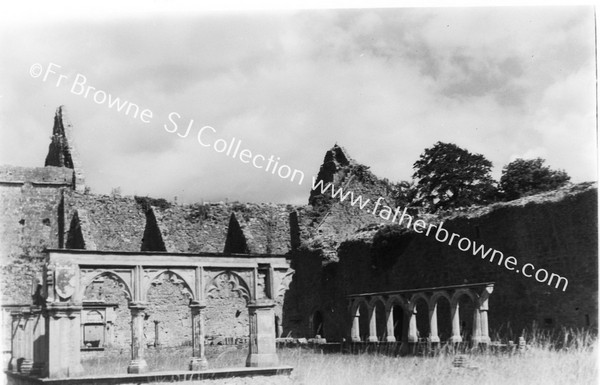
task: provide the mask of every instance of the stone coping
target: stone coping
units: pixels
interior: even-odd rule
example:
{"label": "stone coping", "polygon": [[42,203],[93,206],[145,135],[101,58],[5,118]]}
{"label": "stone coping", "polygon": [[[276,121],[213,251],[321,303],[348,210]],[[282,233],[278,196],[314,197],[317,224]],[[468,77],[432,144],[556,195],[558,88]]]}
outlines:
{"label": "stone coping", "polygon": [[291,366],[277,366],[275,367],[255,368],[251,367],[243,368],[231,368],[211,369],[203,371],[171,371],[151,372],[140,374],[120,374],[97,376],[82,376],[78,377],[54,379],[44,378],[38,378],[16,373],[5,371],[8,379],[8,385],[50,384],[71,385],[102,385],[125,384],[158,383],[156,382],[177,382],[186,383],[192,381],[217,379],[237,377],[269,376],[282,375],[290,375],[293,369]]}

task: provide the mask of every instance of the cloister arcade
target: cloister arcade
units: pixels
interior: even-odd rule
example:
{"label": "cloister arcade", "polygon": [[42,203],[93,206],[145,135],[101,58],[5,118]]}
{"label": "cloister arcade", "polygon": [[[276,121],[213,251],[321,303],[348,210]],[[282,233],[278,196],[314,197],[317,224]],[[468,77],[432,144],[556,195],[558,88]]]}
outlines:
{"label": "cloister arcade", "polygon": [[351,324],[350,337],[352,342],[402,342],[413,344],[424,341],[432,343],[448,342],[454,344],[468,341],[474,346],[490,343],[488,320],[489,298],[495,285],[491,282],[481,283],[420,289],[357,294],[348,296]]}
{"label": "cloister arcade", "polygon": [[107,313],[106,307],[84,311],[84,297],[91,284],[100,277],[109,277],[120,285],[127,302],[127,313],[131,318],[129,339],[131,346],[131,360],[127,369],[128,373],[143,373],[149,370],[144,357],[146,346],[144,335],[144,319],[152,310],[152,286],[166,279],[181,287],[181,295],[188,299],[189,315],[184,315],[189,321],[192,350],[189,366],[190,370],[206,370],[207,364],[204,349],[206,301],[223,294],[223,289],[235,292],[244,299],[248,310],[249,350],[246,367],[272,367],[278,363],[275,347],[276,329],[274,309],[276,300],[285,294],[293,274],[285,257],[280,255],[220,254],[212,253],[198,254],[107,252],[79,250],[48,250],[41,296],[43,305],[37,304],[13,313],[13,329],[10,366],[14,372],[29,373],[51,378],[60,378],[76,376],[82,374],[81,355],[85,334],[84,321],[91,320],[91,325],[101,324]]}

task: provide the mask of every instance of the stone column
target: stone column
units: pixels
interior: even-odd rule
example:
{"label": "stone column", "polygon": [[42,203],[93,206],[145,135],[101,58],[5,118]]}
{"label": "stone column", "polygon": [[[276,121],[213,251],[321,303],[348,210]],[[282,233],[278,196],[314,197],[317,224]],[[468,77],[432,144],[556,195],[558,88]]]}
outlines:
{"label": "stone column", "polygon": [[33,327],[35,319],[34,318],[31,309],[24,309],[22,313],[23,315],[23,336],[22,353],[23,359],[20,365],[20,372],[26,374],[30,374],[32,370],[33,364],[33,342],[34,332]]}
{"label": "stone column", "polygon": [[276,325],[276,338],[284,336],[283,335],[283,330],[282,321],[282,317],[277,317],[276,315],[275,319]]}
{"label": "stone column", "polygon": [[190,306],[192,315],[192,357],[189,366],[190,370],[195,371],[200,371],[208,369],[208,363],[205,354],[205,347],[204,342],[205,338],[204,323],[204,316],[202,312],[206,305],[194,300]]}
{"label": "stone column", "polygon": [[360,310],[358,306],[357,308],[353,315],[352,321],[351,334],[351,338],[352,342],[359,342],[361,341],[360,336]]}
{"label": "stone column", "polygon": [[133,374],[144,373],[148,371],[148,366],[144,358],[145,352],[144,332],[143,334],[146,304],[147,303],[137,302],[130,302],[129,307],[132,316],[131,327],[131,350],[132,358],[129,365],[128,364],[127,372]]}
{"label": "stone column", "polygon": [[434,304],[432,308],[430,309],[429,314],[430,328],[430,332],[429,341],[432,343],[439,343],[440,339],[438,335],[437,309],[437,304]]}
{"label": "stone column", "polygon": [[46,320],[47,346],[47,363],[44,369],[44,375],[50,378],[61,378],[77,376],[83,373],[83,369],[81,365],[80,344],[80,332],[81,314],[82,306],[77,304],[62,302],[56,302],[47,304]]}
{"label": "stone column", "polygon": [[462,338],[460,334],[460,324],[459,305],[457,301],[454,307],[451,311],[452,325],[452,335],[450,338],[450,342],[453,343],[458,343],[462,342]]}
{"label": "stone column", "polygon": [[368,342],[378,342],[377,330],[376,325],[377,325],[376,314],[376,307],[373,307],[373,309],[369,309],[370,313],[369,324],[369,331]]}
{"label": "stone column", "polygon": [[489,345],[491,341],[489,335],[488,312],[489,307],[489,303],[488,299],[493,290],[493,285],[489,285],[483,292],[480,297],[479,316],[480,314],[480,328],[481,334],[480,343],[485,345]]}
{"label": "stone column", "polygon": [[417,343],[418,341],[417,319],[416,321],[417,313],[416,306],[409,311],[409,318],[408,331],[407,342],[410,343]]}
{"label": "stone column", "polygon": [[394,321],[393,310],[393,306],[391,306],[388,310],[387,316],[386,331],[386,342],[396,342],[396,339],[394,333]]}
{"label": "stone column", "polygon": [[273,300],[268,299],[254,300],[248,304],[250,333],[249,338],[249,352],[246,363],[246,367],[267,367],[277,365],[279,361],[276,351],[274,316],[274,310],[275,304]]}
{"label": "stone column", "polygon": [[477,347],[481,341],[481,328],[480,311],[478,307],[476,307],[474,311],[473,318],[473,322],[472,335],[471,340],[473,347]]}
{"label": "stone column", "polygon": [[480,311],[481,336],[480,344],[481,343],[482,344],[489,345],[491,341],[489,335],[488,314],[488,310],[486,306],[485,310],[483,307]]}
{"label": "stone column", "polygon": [[47,359],[46,327],[45,329],[45,318],[42,313],[42,308],[36,308],[32,311],[34,320],[33,329],[33,365],[31,374],[36,375],[42,375]]}
{"label": "stone column", "polygon": [[23,355],[23,336],[24,332],[22,323],[23,321],[23,314],[19,311],[13,311],[10,313],[11,317],[11,358],[9,364],[9,369],[14,373],[19,372],[19,361]]}

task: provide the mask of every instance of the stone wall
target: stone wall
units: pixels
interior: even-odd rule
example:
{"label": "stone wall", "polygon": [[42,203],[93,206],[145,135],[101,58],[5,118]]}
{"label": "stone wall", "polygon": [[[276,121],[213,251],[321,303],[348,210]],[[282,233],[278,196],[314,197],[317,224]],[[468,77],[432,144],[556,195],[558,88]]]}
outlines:
{"label": "stone wall", "polygon": [[[174,346],[191,345],[191,312],[189,305],[191,296],[181,281],[177,276],[167,272],[162,274],[153,281],[148,291],[148,301],[147,316],[144,326],[144,334],[148,345],[156,345],[157,341],[159,346]],[[158,329],[154,322],[158,321]],[[155,334],[158,330],[158,336]]]}
{"label": "stone wall", "polygon": [[119,281],[112,276],[106,274],[96,278],[84,291],[84,301],[104,302],[108,304],[116,304],[117,306],[114,312],[114,317],[108,326],[107,334],[106,347],[111,348],[130,349],[131,339],[131,313],[128,307],[129,299],[125,291]]}
{"label": "stone wall", "polygon": [[[282,254],[288,253],[291,248],[291,241],[289,216],[294,207],[289,205],[242,203],[228,203],[218,202],[212,203],[185,205],[170,205],[162,207],[152,207],[159,228],[167,251],[176,252],[234,252],[243,253]],[[230,235],[233,245],[243,245],[226,250],[227,241]],[[229,226],[233,223],[237,227],[235,231]]]}
{"label": "stone wall", "polygon": [[[494,292],[490,298],[490,330],[509,329],[516,333],[536,322],[541,327],[580,327],[597,328],[598,245],[597,206],[597,187],[593,184],[581,184],[552,192],[453,215],[444,219],[429,218],[429,223],[438,223],[443,220],[445,229],[518,258],[520,266],[528,262],[569,279],[567,291],[563,291],[510,271],[452,246],[438,242],[434,238],[396,228],[394,232],[382,226],[363,229],[341,243],[337,251],[339,260],[320,266],[314,262],[314,251],[295,255],[296,277],[301,280],[292,286],[312,295],[298,303],[306,325],[317,301],[324,316],[327,338],[342,339],[348,329],[347,303],[344,297],[349,294],[419,288],[491,281],[496,282]],[[381,242],[392,244],[392,248],[381,247]],[[387,232],[387,237],[376,237],[378,233]]]}
{"label": "stone wall", "polygon": [[29,303],[31,300],[33,280],[39,277],[42,271],[43,255],[42,251],[46,248],[55,248],[61,246],[62,238],[63,219],[59,214],[62,210],[62,195],[64,190],[69,188],[72,170],[54,167],[30,168],[3,166],[0,170],[0,250],[1,272],[0,279],[3,283],[2,294],[2,303]]}

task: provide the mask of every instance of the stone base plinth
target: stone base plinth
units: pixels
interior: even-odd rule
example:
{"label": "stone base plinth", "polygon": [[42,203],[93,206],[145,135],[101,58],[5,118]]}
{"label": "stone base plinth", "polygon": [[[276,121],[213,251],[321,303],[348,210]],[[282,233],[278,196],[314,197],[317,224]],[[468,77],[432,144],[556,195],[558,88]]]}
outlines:
{"label": "stone base plinth", "polygon": [[208,363],[205,357],[200,358],[196,357],[192,357],[190,361],[189,367],[191,371],[204,371],[208,369]]}
{"label": "stone base plinth", "polygon": [[128,373],[133,374],[139,374],[148,372],[148,366],[145,360],[141,359],[142,360],[132,360],[128,366],[127,371]]}
{"label": "stone base plinth", "polygon": [[246,364],[247,367],[265,367],[274,366],[278,365],[279,361],[278,357],[276,353],[264,353],[266,354],[255,353],[247,357]]}
{"label": "stone base plinth", "polygon": [[[8,385],[116,385],[132,385],[162,383],[172,383],[195,384],[199,381],[243,377],[252,377],[256,378],[256,384],[263,383],[266,376],[289,376],[294,368],[287,366],[276,366],[278,367],[258,368],[233,368],[213,369],[199,372],[181,371],[172,371],[154,372],[142,374],[120,374],[100,376],[86,376],[54,379],[30,377],[19,373],[6,372],[7,382]],[[278,383],[277,379],[272,383]]]}
{"label": "stone base plinth", "polygon": [[271,300],[259,300],[248,304],[250,333],[249,334],[249,351],[246,363],[246,367],[264,367],[273,366],[278,364],[278,358],[276,352],[274,314],[273,310],[275,303]]}

